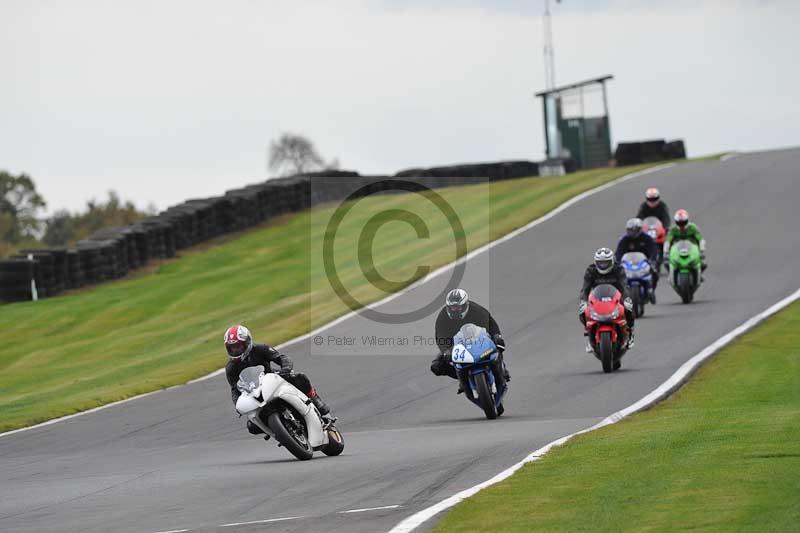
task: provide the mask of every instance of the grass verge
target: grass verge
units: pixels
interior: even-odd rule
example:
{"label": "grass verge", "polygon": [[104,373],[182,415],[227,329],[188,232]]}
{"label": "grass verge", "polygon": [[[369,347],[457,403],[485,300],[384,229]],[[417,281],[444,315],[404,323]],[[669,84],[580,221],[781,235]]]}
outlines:
{"label": "grass verge", "polygon": [[[212,247],[203,245],[127,279],[51,299],[0,306],[0,431],[18,428],[190,380],[219,368],[225,361],[220,335],[230,323],[243,322],[270,343],[279,344],[350,311],[334,294],[326,280],[317,248],[334,207],[323,207],[285,217],[239,235],[228,237]],[[577,194],[646,166],[586,171],[561,177],[533,178],[436,190],[450,205],[458,207],[469,251],[509,232],[542,215]],[[376,269],[384,278],[411,283],[417,276],[416,265],[440,266],[455,259],[455,247],[447,219],[429,202],[421,201],[417,195],[383,195],[362,200],[342,222],[336,255],[354,253],[359,232],[373,215],[390,209],[415,211],[430,227],[429,238],[419,238],[408,224],[390,222],[380,228],[372,250]],[[361,302],[374,302],[387,294],[366,280],[356,260],[344,258],[338,271],[344,283]]]}
{"label": "grass verge", "polygon": [[800,521],[800,315],[800,303],[795,303],[719,352],[675,395],[652,409],[596,431],[576,437],[538,461],[527,465],[507,480],[483,491],[455,507],[435,526],[435,532],[486,531],[610,531],[641,530],[784,531],[796,530]]}

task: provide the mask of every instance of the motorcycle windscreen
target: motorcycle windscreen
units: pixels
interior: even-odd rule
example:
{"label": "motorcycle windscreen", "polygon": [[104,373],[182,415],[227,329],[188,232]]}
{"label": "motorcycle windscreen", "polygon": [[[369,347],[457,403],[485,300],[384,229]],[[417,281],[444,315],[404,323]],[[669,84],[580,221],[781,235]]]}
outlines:
{"label": "motorcycle windscreen", "polygon": [[694,243],[688,240],[682,240],[677,242],[674,246],[678,250],[679,254],[683,256],[687,256],[691,253]]}
{"label": "motorcycle windscreen", "polygon": [[476,362],[490,355],[496,350],[496,346],[489,336],[485,328],[480,327],[474,324],[465,324],[459,331],[454,338],[454,345],[462,345],[472,356]]}
{"label": "motorcycle windscreen", "polygon": [[241,371],[237,385],[237,387],[240,391],[249,393],[256,389],[259,386],[261,374],[265,374],[265,367],[261,365],[249,367]]}
{"label": "motorcycle windscreen", "polygon": [[613,285],[607,284],[600,284],[592,290],[592,293],[597,300],[604,302],[612,301],[614,297],[618,291]]}
{"label": "motorcycle windscreen", "polygon": [[656,229],[663,225],[660,220],[656,217],[650,216],[652,217],[647,217],[643,220],[642,224],[649,229]]}
{"label": "motorcycle windscreen", "polygon": [[474,324],[469,323],[462,326],[454,338],[454,343],[458,343],[466,345],[470,345],[478,342],[481,336],[487,333],[485,329]]}
{"label": "motorcycle windscreen", "polygon": [[629,252],[624,254],[622,258],[622,262],[637,266],[642,262],[647,260],[647,256],[641,252]]}

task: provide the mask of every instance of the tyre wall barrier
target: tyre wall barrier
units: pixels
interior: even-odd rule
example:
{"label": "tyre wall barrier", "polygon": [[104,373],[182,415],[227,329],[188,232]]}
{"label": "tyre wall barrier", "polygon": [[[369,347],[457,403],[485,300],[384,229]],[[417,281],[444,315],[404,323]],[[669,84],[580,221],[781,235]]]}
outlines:
{"label": "tyre wall barrier", "polygon": [[615,153],[615,159],[617,166],[624,166],[675,159],[681,159],[686,157],[685,146],[683,140],[678,140],[667,142],[663,140],[655,140],[635,142],[618,143]]}
{"label": "tyre wall barrier", "polygon": [[157,215],[142,219],[128,226],[98,230],[71,248],[55,248],[24,250],[18,255],[0,262],[0,300],[9,302],[33,299],[32,280],[39,298],[51,297],[68,290],[121,278],[151,261],[173,257],[180,250],[222,235],[252,227],[279,215],[301,211],[317,204],[343,200],[348,191],[359,190],[364,194],[399,192],[387,188],[385,180],[408,177],[429,188],[474,184],[538,175],[538,164],[527,161],[503,162],[403,170],[394,176],[364,176],[352,171],[325,171],[275,179],[227,191],[221,196],[188,200],[168,208]]}

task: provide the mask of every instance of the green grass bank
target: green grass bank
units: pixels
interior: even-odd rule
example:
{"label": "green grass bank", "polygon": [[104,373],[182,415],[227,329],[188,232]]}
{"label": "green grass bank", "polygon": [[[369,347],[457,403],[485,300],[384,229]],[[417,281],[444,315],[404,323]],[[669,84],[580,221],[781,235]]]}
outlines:
{"label": "green grass bank", "polygon": [[[220,339],[227,325],[244,322],[264,340],[276,345],[350,311],[334,294],[321,267],[320,243],[333,206],[322,207],[274,220],[264,226],[180,253],[181,257],[152,266],[132,277],[51,299],[0,306],[0,431],[18,428],[187,381],[219,368],[226,362]],[[351,293],[364,303],[380,299],[387,294],[366,280],[355,256],[359,233],[371,216],[391,208],[416,212],[431,230],[428,238],[419,238],[410,225],[392,221],[379,228],[372,249],[376,271],[389,280],[402,280],[392,290],[414,281],[416,265],[440,266],[456,259],[453,233],[446,218],[430,203],[414,195],[384,195],[362,200],[342,222],[335,250],[340,277]],[[561,177],[532,178],[436,190],[450,205],[457,206],[470,251],[539,217],[575,195],[644,167],[590,170]]]}
{"label": "green grass bank", "polygon": [[509,532],[552,531],[679,531],[699,529],[705,531],[797,531],[800,524],[800,305],[796,302],[716,354],[675,395],[652,409],[596,431],[576,437],[538,461],[525,466],[513,476],[454,507],[436,526],[434,532],[498,531]]}

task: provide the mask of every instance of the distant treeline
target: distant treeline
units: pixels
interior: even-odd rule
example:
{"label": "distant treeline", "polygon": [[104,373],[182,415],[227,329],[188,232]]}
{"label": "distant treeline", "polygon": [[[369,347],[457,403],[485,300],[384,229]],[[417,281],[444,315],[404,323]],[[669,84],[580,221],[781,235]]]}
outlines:
{"label": "distant treeline", "polygon": [[5,171],[0,171],[0,258],[8,256],[21,249],[34,248],[44,245],[51,246],[65,246],[72,245],[102,228],[121,226],[126,226],[142,218],[155,214],[155,208],[150,208],[144,211],[140,210],[130,201],[122,201],[116,192],[110,190],[105,201],[91,200],[87,202],[85,209],[77,212],[59,210],[49,217],[40,216],[47,204],[44,198],[37,190],[34,180],[26,174],[14,175]]}
{"label": "distant treeline", "polygon": [[122,202],[115,191],[109,191],[106,202],[92,200],[87,203],[85,211],[74,213],[63,210],[58,211],[45,221],[45,229],[41,241],[48,246],[67,246],[86,238],[97,230],[108,227],[127,226],[137,220],[156,213],[155,208],[151,208],[146,211],[139,211],[131,201]]}

